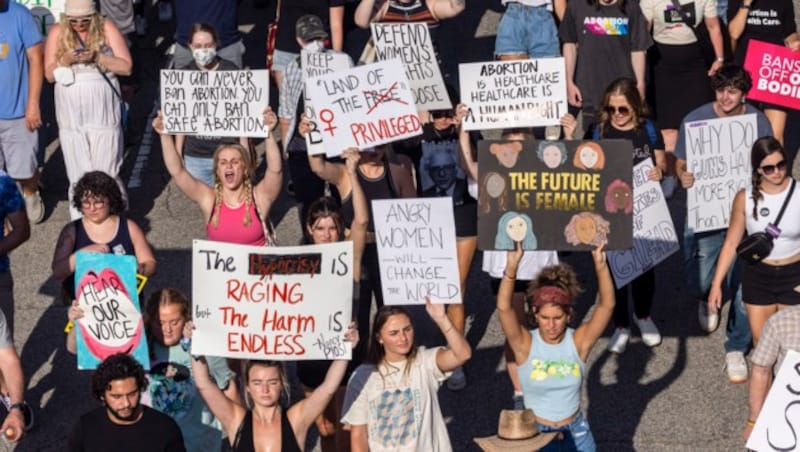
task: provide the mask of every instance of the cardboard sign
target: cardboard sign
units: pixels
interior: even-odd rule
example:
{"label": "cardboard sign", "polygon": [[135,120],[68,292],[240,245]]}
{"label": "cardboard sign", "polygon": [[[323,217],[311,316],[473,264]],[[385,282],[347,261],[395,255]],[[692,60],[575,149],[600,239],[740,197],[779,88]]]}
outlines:
{"label": "cardboard sign", "polygon": [[558,125],[561,117],[567,113],[567,94],[564,58],[544,58],[497,62],[459,64],[461,95],[461,102],[469,106],[469,111],[463,122],[464,130],[473,130]]}
{"label": "cardboard sign", "polygon": [[161,99],[165,130],[171,134],[196,134],[225,137],[268,137],[268,131],[263,122],[263,112],[269,102],[269,79],[268,70],[207,71],[183,70],[161,70],[160,75]]}
{"label": "cardboard sign", "polygon": [[192,340],[192,354],[218,356],[241,359],[295,360],[328,359],[350,359],[352,347],[342,339],[352,317],[353,259],[352,241],[345,241],[328,244],[288,247],[257,247],[198,240],[194,240],[192,254],[193,321],[196,328]]}
{"label": "cardboard sign", "polygon": [[723,229],[728,227],[732,203],[737,192],[749,184],[751,176],[750,154],[752,145],[757,138],[757,119],[755,114],[749,114],[709,120],[696,121],[685,124],[685,136],[687,163],[687,171],[694,173],[694,184],[687,192],[687,211],[688,225],[695,233]]}
{"label": "cardboard sign", "polygon": [[400,58],[405,68],[405,73],[411,85],[414,102],[419,109],[426,110],[451,109],[452,105],[443,80],[427,24],[423,22],[395,23],[373,23],[371,25],[377,60],[382,61]]}
{"label": "cardboard sign", "polygon": [[[346,70],[351,67],[351,61],[347,54],[329,51],[321,52],[309,52],[305,50],[301,50],[301,68],[303,72],[304,80],[304,111],[306,116],[312,124],[312,130],[306,134],[305,140],[308,154],[312,155],[325,154],[326,150],[323,142],[322,135],[319,130],[319,122],[316,111],[312,104],[308,91],[305,87],[309,80],[322,75]],[[339,155],[342,152],[337,153],[331,148],[331,156]]]}
{"label": "cardboard sign", "polygon": [[46,36],[51,26],[59,21],[61,15],[64,11],[66,0],[16,0],[16,2],[29,8],[40,27],[39,29],[43,36]]}
{"label": "cardboard sign", "polygon": [[633,211],[633,249],[618,251],[609,251],[606,256],[617,288],[623,287],[674,253],[678,251],[680,247],[677,235],[663,192],[659,183],[648,179],[648,173],[655,166],[651,160],[645,160],[636,165],[633,169],[634,192]]}
{"label": "cardboard sign", "polygon": [[372,200],[372,206],[384,302],[388,305],[424,304],[426,295],[434,302],[453,304],[462,302],[456,247],[456,241],[452,199],[447,197],[383,200]]}
{"label": "cardboard sign", "polygon": [[793,51],[787,47],[768,43],[756,40],[750,40],[747,49],[744,66],[753,80],[753,86],[747,94],[748,99],[758,100],[794,109],[800,109],[800,52]]}
{"label": "cardboard sign", "polygon": [[396,59],[358,67],[343,71],[317,77],[307,88],[321,124],[320,130],[327,150],[340,154],[345,149],[353,147],[363,150],[382,144],[422,134],[422,126],[414,103],[409,84],[400,61]]}
{"label": "cardboard sign", "polygon": [[798,450],[800,443],[797,433],[800,428],[800,353],[790,350],[786,354],[763,405],[746,445],[748,449],[761,452],[766,451],[791,451]]}
{"label": "cardboard sign", "polygon": [[75,285],[76,291],[75,298],[85,315],[77,321],[76,341],[77,347],[77,363],[79,369],[94,369],[108,356],[118,353],[126,353],[132,356],[147,369],[149,369],[149,355],[137,290],[136,267],[136,256],[82,252],[77,252],[76,257]]}
{"label": "cardboard sign", "polygon": [[481,250],[513,250],[520,241],[524,250],[591,250],[607,239],[607,250],[631,249],[633,238],[632,144],[629,140],[545,141],[531,141],[483,141],[479,143],[478,218],[479,246]]}

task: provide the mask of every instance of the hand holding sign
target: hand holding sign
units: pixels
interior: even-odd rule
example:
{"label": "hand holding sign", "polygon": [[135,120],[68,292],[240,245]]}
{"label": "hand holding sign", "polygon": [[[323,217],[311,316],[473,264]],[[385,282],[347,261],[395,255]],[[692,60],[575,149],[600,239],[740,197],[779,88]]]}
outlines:
{"label": "hand holding sign", "polygon": [[278,121],[277,115],[273,111],[270,106],[266,106],[263,112],[263,123],[265,128],[270,131],[277,125]]}

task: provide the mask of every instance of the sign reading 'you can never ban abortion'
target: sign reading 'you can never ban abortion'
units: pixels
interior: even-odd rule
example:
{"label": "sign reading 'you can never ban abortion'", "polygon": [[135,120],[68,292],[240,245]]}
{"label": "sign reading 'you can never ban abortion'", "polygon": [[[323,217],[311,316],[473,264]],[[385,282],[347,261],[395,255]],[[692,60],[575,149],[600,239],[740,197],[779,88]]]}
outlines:
{"label": "sign reading 'you can never ban abortion'", "polygon": [[424,304],[428,295],[434,303],[461,303],[460,280],[456,252],[456,241],[452,199],[448,197],[386,200],[374,200],[372,204],[384,301],[388,305]]}
{"label": "sign reading 'you can never ban abortion'", "polygon": [[305,360],[314,359],[349,359],[352,347],[342,339],[352,316],[352,242],[346,241],[329,244],[288,247],[258,247],[194,240],[192,254],[193,320],[196,328],[192,341],[192,354],[243,359]]}
{"label": "sign reading 'you can never ban abortion'", "polygon": [[160,74],[161,99],[165,130],[172,134],[197,134],[211,136],[240,137],[268,137],[268,131],[263,122],[263,112],[269,102],[269,85],[268,70],[212,71],[162,70]]}
{"label": "sign reading 'you can never ban abortion'", "polygon": [[345,149],[354,147],[360,150],[422,134],[422,127],[402,64],[398,59],[357,67],[344,71],[319,76],[306,86],[317,112],[318,124],[326,149],[334,149],[337,154]]}

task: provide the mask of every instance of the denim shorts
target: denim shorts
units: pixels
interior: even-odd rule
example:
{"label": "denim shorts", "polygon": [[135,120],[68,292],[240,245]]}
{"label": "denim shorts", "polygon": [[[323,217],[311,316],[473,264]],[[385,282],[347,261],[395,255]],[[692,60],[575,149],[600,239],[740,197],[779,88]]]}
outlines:
{"label": "denim shorts", "polygon": [[537,426],[540,432],[562,432],[563,436],[562,439],[556,439],[552,441],[546,446],[540,449],[540,452],[595,452],[597,449],[590,427],[582,412],[579,412],[575,419],[570,423],[561,427],[552,427],[537,423]]}
{"label": "denim shorts", "polygon": [[275,49],[273,55],[273,62],[272,69],[273,71],[282,72],[286,70],[286,68],[291,62],[299,57],[299,54],[285,51],[277,49]]}
{"label": "denim shorts", "polygon": [[498,57],[505,54],[526,54],[532,58],[560,57],[559,41],[553,13],[547,9],[546,5],[538,6],[529,6],[516,3],[508,3],[498,27],[495,45],[495,56]]}

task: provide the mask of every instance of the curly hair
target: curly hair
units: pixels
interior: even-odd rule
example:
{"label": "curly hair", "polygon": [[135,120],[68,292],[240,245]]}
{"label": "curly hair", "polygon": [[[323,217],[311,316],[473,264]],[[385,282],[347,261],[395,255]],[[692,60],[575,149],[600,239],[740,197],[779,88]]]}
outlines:
{"label": "curly hair", "polygon": [[185,321],[190,321],[192,312],[191,303],[185,295],[176,289],[172,288],[163,288],[151,294],[146,303],[144,308],[145,312],[144,317],[144,321],[147,331],[147,337],[151,339],[155,337],[152,328],[159,327],[159,311],[162,306],[177,305],[180,307],[180,313]]}
{"label": "curly hair", "polygon": [[568,315],[572,313],[572,303],[582,291],[577,276],[572,267],[564,263],[556,265],[543,268],[529,286],[526,293],[526,297],[529,305],[529,317],[528,321],[531,326],[535,324],[535,314],[542,305],[546,304],[538,297],[542,292],[542,288],[554,287],[562,291],[569,298],[570,304],[557,303]]}
{"label": "curly hair", "polygon": [[[633,194],[630,186],[625,182],[619,179],[615,179],[607,188],[605,199],[605,207],[607,212],[611,213],[615,213],[619,210],[624,210],[624,213],[629,214],[633,212]],[[618,208],[615,203],[616,190],[621,188],[628,197],[623,208]]]}
{"label": "curly hair", "polygon": [[105,198],[108,205],[111,215],[118,215],[125,211],[126,205],[120,188],[116,180],[107,174],[101,171],[91,171],[84,174],[75,185],[73,191],[73,206],[81,212],[83,200],[94,197],[97,198]]}
{"label": "curly hair", "polygon": [[601,216],[591,212],[580,212],[580,213],[573,215],[564,231],[566,241],[571,244],[576,246],[582,243],[580,239],[578,238],[576,230],[578,222],[585,219],[589,219],[594,222],[596,229],[596,234],[589,245],[596,246],[600,245],[604,241],[605,241],[610,230],[610,223]]}
{"label": "curly hair", "polygon": [[136,382],[137,388],[140,392],[145,390],[148,384],[146,379],[144,370],[141,364],[129,355],[122,353],[118,353],[108,357],[101,363],[93,373],[91,382],[92,394],[97,400],[104,401],[105,392],[110,386],[113,381],[134,378]]}
{"label": "curly hair", "polygon": [[741,90],[744,94],[748,93],[752,86],[752,79],[749,73],[745,69],[740,66],[732,64],[727,64],[719,69],[711,78],[711,88],[716,91],[731,87]]}

